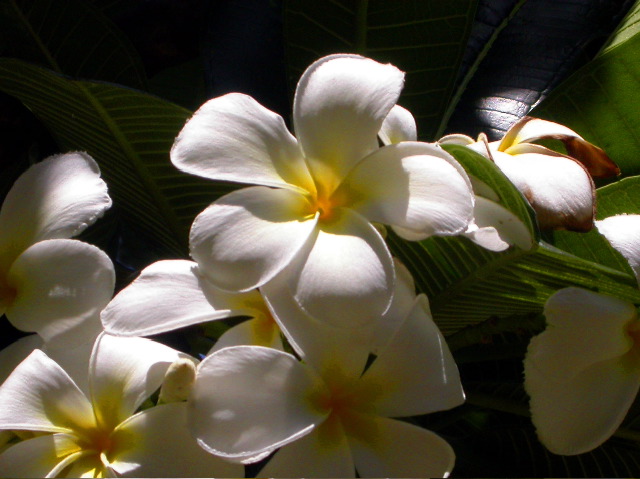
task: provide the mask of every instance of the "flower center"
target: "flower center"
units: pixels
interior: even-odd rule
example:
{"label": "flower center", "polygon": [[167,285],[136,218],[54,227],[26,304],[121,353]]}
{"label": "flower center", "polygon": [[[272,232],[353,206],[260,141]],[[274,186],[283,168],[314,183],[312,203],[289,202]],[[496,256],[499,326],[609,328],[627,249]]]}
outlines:
{"label": "flower center", "polygon": [[98,468],[101,466],[106,467],[111,463],[109,458],[114,446],[114,442],[111,436],[111,431],[99,429],[93,429],[84,434],[78,443],[78,445],[82,448],[84,457],[90,457],[99,464]]}

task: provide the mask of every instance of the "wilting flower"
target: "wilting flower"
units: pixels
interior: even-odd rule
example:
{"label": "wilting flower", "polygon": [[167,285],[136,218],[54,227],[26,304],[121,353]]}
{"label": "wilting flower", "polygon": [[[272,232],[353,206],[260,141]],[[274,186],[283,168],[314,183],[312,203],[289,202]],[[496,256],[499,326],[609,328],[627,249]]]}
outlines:
{"label": "wilting flower", "polygon": [[319,347],[302,362],[287,352],[256,346],[235,346],[222,349],[205,358],[199,366],[195,383],[188,403],[190,426],[202,447],[229,460],[246,463],[260,460],[280,448],[260,473],[260,477],[355,477],[356,470],[360,477],[423,477],[446,476],[453,467],[455,456],[448,443],[430,431],[393,418],[422,414],[451,408],[463,403],[464,397],[456,366],[443,338],[431,318],[426,297],[419,295],[393,336],[378,350],[376,360],[365,370],[370,350],[366,342],[351,342],[349,347]]}
{"label": "wilting flower", "polygon": [[[588,142],[567,127],[545,120],[528,117],[524,117],[509,129],[502,140],[489,143],[481,137],[477,142],[464,135],[451,135],[442,140],[467,145],[476,151],[492,159],[496,164],[523,194],[535,210],[540,227],[547,229],[553,228],[580,231],[589,231],[593,226],[595,207],[595,190],[592,178],[601,178],[619,175],[619,169],[608,157],[604,151]],[[533,142],[546,139],[562,140],[567,150],[567,156]]]}
{"label": "wilting flower", "polygon": [[129,336],[137,336],[154,335],[200,323],[233,317],[246,316],[252,318],[227,330],[219,339],[215,346],[216,349],[229,345],[251,344],[282,348],[279,329],[259,291],[255,290],[243,293],[225,292],[213,286],[207,278],[200,274],[198,265],[194,262],[183,260],[165,260],[156,262],[144,269],[132,283],[118,293],[102,312],[101,316],[105,330],[111,334]]}
{"label": "wilting flower", "polygon": [[[568,455],[586,452],[600,445],[614,433],[624,419],[640,388],[640,321],[635,305],[624,300],[577,288],[566,288],[557,292],[547,300],[544,311],[547,322],[546,330],[531,340],[525,359],[525,387],[530,396],[532,419],[541,442],[552,452]],[[640,258],[640,215],[620,215],[596,222],[597,228],[628,261],[637,275]]]}
{"label": "wilting flower", "polygon": [[404,75],[397,68],[355,55],[333,55],[318,60],[307,69],[300,80],[294,100],[293,121],[297,139],[287,131],[283,119],[244,94],[229,94],[209,101],[198,110],[177,137],[170,158],[179,169],[208,178],[259,185],[237,190],[217,200],[195,219],[190,234],[191,254],[203,273],[220,289],[245,292],[261,286],[280,275],[286,278],[286,289],[309,314],[320,319],[344,325],[374,320],[389,307],[395,272],[386,244],[371,222],[390,224],[413,238],[455,234],[465,229],[472,215],[473,198],[469,181],[462,167],[439,147],[414,141],[379,148],[377,135],[385,118],[399,97]]}
{"label": "wilting flower", "polygon": [[163,382],[165,374],[172,364],[184,356],[169,347],[141,338],[119,338],[102,334],[98,339],[86,370],[84,383],[89,387],[84,389],[55,362],[40,350],[36,350],[20,364],[0,388],[0,431],[19,431],[24,440],[10,446],[0,454],[0,474],[4,477],[114,477],[119,476],[152,477],[241,477],[243,468],[223,461],[205,452],[190,435],[186,427],[186,402],[175,402],[156,406],[136,412],[141,405]]}
{"label": "wilting flower", "polygon": [[100,310],[107,304],[113,293],[115,278],[113,266],[107,255],[94,246],[76,240],[66,239],[78,234],[100,217],[111,205],[106,186],[101,179],[97,164],[85,153],[69,153],[48,158],[34,165],[20,176],[9,192],[0,211],[0,314],[4,314],[18,328],[25,331],[35,331],[45,340],[78,342],[97,335],[101,327],[97,318]]}

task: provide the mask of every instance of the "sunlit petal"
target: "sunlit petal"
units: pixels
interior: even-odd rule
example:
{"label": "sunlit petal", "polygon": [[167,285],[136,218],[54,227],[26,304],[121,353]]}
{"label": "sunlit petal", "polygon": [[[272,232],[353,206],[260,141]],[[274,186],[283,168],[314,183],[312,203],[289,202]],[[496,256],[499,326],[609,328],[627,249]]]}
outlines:
{"label": "sunlit petal", "polygon": [[238,462],[249,462],[257,460],[274,450],[305,435],[324,419],[326,412],[317,410],[311,400],[312,394],[323,389],[323,383],[313,371],[301,363],[292,355],[273,349],[254,346],[237,346],[223,349],[214,353],[203,360],[199,367],[195,385],[189,403],[189,421],[192,432],[204,448],[210,452]]}
{"label": "sunlit petal", "polygon": [[13,372],[0,388],[0,429],[7,429],[54,432],[69,432],[74,429],[88,428],[95,425],[93,413],[90,402],[61,367],[39,350],[34,350]]}
{"label": "sunlit petal", "polygon": [[117,427],[112,439],[116,447],[109,453],[112,458],[111,467],[120,475],[126,477],[244,477],[244,468],[240,465],[229,463],[205,451],[190,434],[187,427],[186,412],[187,404],[183,402],[162,405],[153,407],[133,416]]}
{"label": "sunlit petal", "polygon": [[202,212],[194,221],[190,236],[191,255],[198,264],[201,271],[218,287],[233,291],[254,289],[266,282],[288,265],[313,234],[317,220],[307,212],[309,204],[305,197],[289,190],[260,187],[243,188],[224,196]]}
{"label": "sunlit petal", "polygon": [[56,477],[49,474],[57,469],[60,463],[71,454],[79,452],[80,448],[72,436],[65,434],[50,434],[22,441],[10,447],[0,455],[0,477],[23,478],[46,477]]}
{"label": "sunlit petal", "polygon": [[463,403],[464,396],[457,367],[444,338],[433,321],[426,296],[420,295],[416,300],[412,310],[396,333],[362,377],[361,382],[369,385],[380,394],[374,399],[377,413],[384,416],[395,417],[423,414],[452,408]]}
{"label": "sunlit petal", "polygon": [[259,317],[247,320],[230,328],[222,334],[208,354],[210,354],[226,347],[244,345],[252,345],[268,347],[276,349],[283,350],[283,345],[280,336],[280,329],[274,320],[260,315]]}
{"label": "sunlit petal", "polygon": [[304,72],[298,84],[294,101],[293,120],[296,134],[315,179],[326,192],[330,193],[356,162],[377,148],[377,135],[385,118],[397,100],[403,85],[404,74],[392,65],[384,65],[362,56],[341,54],[327,56],[315,62]]}
{"label": "sunlit petal", "polygon": [[298,186],[313,191],[311,180],[296,140],[288,131],[282,118],[278,115],[262,106],[250,96],[237,93],[232,93],[210,100],[200,107],[184,127],[176,139],[171,151],[171,160],[176,167],[186,172],[212,179],[269,186],[286,187]]}
{"label": "sunlit petal", "polygon": [[472,218],[474,198],[470,181],[461,166],[447,153],[437,146],[415,142],[405,142],[381,148],[366,158],[348,175],[342,188],[349,197],[354,198],[353,207],[370,220],[411,230],[425,238],[431,235],[452,235],[464,231]]}
{"label": "sunlit petal", "polygon": [[417,141],[417,128],[415,120],[412,114],[406,109],[396,104],[391,110],[383,122],[382,126],[378,134],[383,144],[388,145],[398,143],[404,141]]}
{"label": "sunlit petal", "polygon": [[18,328],[27,331],[35,331],[48,341],[66,342],[71,345],[92,340],[102,328],[99,319],[99,313],[109,301],[113,293],[115,278],[114,268],[108,256],[96,247],[77,240],[57,239],[42,241],[30,247],[17,258],[9,272],[8,282],[16,291],[16,296],[6,313],[9,320]]}
{"label": "sunlit petal", "polygon": [[598,230],[611,244],[628,262],[635,274],[637,280],[640,282],[640,215],[618,215],[606,218],[600,221],[596,221],[596,226]]}
{"label": "sunlit petal", "polygon": [[452,471],[455,461],[454,451],[446,441],[430,431],[401,421],[383,418],[371,418],[375,421],[376,435],[368,441],[360,440],[350,437],[350,442],[357,471],[360,477],[447,477]]}

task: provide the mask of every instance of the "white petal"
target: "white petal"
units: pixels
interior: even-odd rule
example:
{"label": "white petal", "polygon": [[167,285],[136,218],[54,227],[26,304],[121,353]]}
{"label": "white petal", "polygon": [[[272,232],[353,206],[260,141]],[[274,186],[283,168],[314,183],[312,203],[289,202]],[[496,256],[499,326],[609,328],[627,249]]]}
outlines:
{"label": "white petal", "polygon": [[469,146],[477,142],[472,138],[463,134],[450,134],[444,136],[438,140],[438,144],[451,144],[465,146]]}
{"label": "white petal", "polygon": [[568,380],[594,364],[625,355],[635,345],[626,328],[638,322],[636,310],[633,304],[616,298],[577,288],[565,288],[552,295],[547,301],[544,308],[547,324],[546,330],[531,340],[527,354],[527,360],[535,363],[536,367],[551,377],[555,377],[557,381]]}
{"label": "white petal", "polygon": [[182,171],[212,179],[279,187],[291,187],[295,185],[306,189],[313,188],[311,180],[296,140],[289,132],[280,116],[262,106],[252,98],[244,94],[232,93],[207,101],[186,124],[176,139],[171,151],[171,162]]}
{"label": "white petal", "polygon": [[374,437],[367,441],[361,441],[350,438],[356,468],[360,477],[448,477],[453,468],[455,461],[455,455],[450,445],[444,440],[432,432],[404,422],[383,418],[375,418],[376,433]]}
{"label": "white petal", "polygon": [[317,371],[321,371],[336,367],[346,376],[357,378],[362,374],[371,350],[374,331],[373,327],[337,327],[325,321],[321,321],[311,316],[301,309],[295,299],[291,294],[284,278],[277,278],[263,286],[262,291],[282,331],[293,348],[306,362],[314,367]]}
{"label": "white petal", "polygon": [[548,150],[530,144],[526,149],[521,146],[515,156],[500,152],[493,152],[494,161],[503,172],[525,196],[536,212],[539,224],[543,228],[564,228],[579,231],[587,231],[593,226],[594,204],[594,186],[590,176],[581,164],[567,157],[550,155]]}
{"label": "white petal", "polygon": [[376,410],[379,415],[396,417],[423,414],[452,408],[463,403],[464,396],[457,367],[444,338],[432,320],[426,296],[420,295],[416,300],[413,308],[400,328],[362,377],[361,381],[381,394],[375,397]]}
{"label": "white petal", "polygon": [[[640,384],[640,364],[637,355],[629,355],[595,363],[569,379],[557,379],[556,375],[549,375],[547,368],[539,369],[536,361],[525,359],[525,387],[531,399],[530,404],[533,422],[542,443],[553,453],[566,455],[579,454],[593,449],[601,444],[612,435],[621,423],[637,395]],[[558,357],[557,368],[562,368],[562,359]],[[589,348],[598,347],[590,344]]]}
{"label": "white petal", "polygon": [[11,344],[0,351],[0,386],[13,371],[33,350],[42,348],[43,344],[42,338],[36,334],[32,334],[21,338]]}
{"label": "white petal", "polygon": [[154,263],[143,270],[139,276],[128,286],[118,293],[101,314],[102,322],[107,332],[118,335],[153,335],[204,322],[242,314],[242,312],[229,309],[216,310],[207,299],[204,289],[209,288],[200,276],[195,262],[183,260],[166,260]]}
{"label": "white petal", "polygon": [[262,346],[276,349],[283,350],[283,345],[280,336],[280,330],[274,319],[261,316],[256,318],[250,319],[230,328],[222,334],[208,354],[210,354],[226,347],[244,345],[251,345]]}
{"label": "white petal", "polygon": [[203,360],[199,367],[195,385],[189,403],[189,421],[191,429],[201,446],[212,453],[237,462],[249,462],[257,460],[274,450],[305,435],[324,419],[326,411],[319,411],[310,399],[315,392],[322,392],[324,386],[318,376],[291,355],[277,350],[255,346],[234,346],[217,351]]}
{"label": "white petal", "polygon": [[355,469],[349,444],[338,422],[333,426],[341,429],[338,433],[331,434],[330,440],[323,435],[324,423],[311,433],[283,447],[274,455],[260,472],[258,477],[307,477],[330,478],[342,478],[355,477]]}
{"label": "white petal", "polygon": [[388,145],[398,143],[404,141],[417,141],[417,128],[415,120],[412,114],[407,110],[399,105],[395,105],[391,110],[383,122],[382,126],[378,134],[383,144]]}
{"label": "white petal", "polygon": [[92,401],[98,421],[106,427],[114,427],[133,414],[144,400],[159,388],[170,365],[179,358],[188,356],[169,347],[144,338],[132,337],[120,337],[102,334],[96,342],[92,356],[90,371]]}
{"label": "white petal", "polygon": [[77,240],[57,239],[41,241],[30,247],[17,258],[9,272],[8,279],[9,283],[16,291],[16,297],[5,313],[9,320],[18,328],[27,331],[35,331],[47,341],[70,344],[91,341],[102,328],[99,318],[99,314],[109,301],[113,293],[115,280],[114,268],[108,256],[96,247]]}
{"label": "white petal", "polygon": [[346,208],[336,209],[334,221],[327,223],[323,223],[311,251],[306,258],[299,256],[296,264],[284,271],[290,290],[302,308],[312,316],[318,319],[343,328],[358,327],[376,319],[388,309],[392,296],[395,279],[393,263],[386,244],[376,229],[359,214]]}
{"label": "white petal", "polygon": [[474,228],[469,228],[464,235],[477,244],[491,251],[504,251],[511,245],[517,245],[520,249],[529,250],[533,245],[533,239],[526,226],[518,217],[496,202],[477,196],[474,211]]}
{"label": "white petal", "polygon": [[233,192],[219,199],[196,217],[191,229],[190,240],[191,254],[201,270],[216,287],[232,291],[247,291],[260,286],[286,267],[305,245],[315,229],[316,219],[308,213],[309,204],[305,197],[289,190],[260,187],[250,187]]}
{"label": "white petal", "polygon": [[195,439],[191,436],[187,427],[186,412],[187,404],[183,402],[161,405],[145,410],[121,424],[112,436],[114,449],[110,455],[112,469],[124,477],[244,477],[244,466],[230,463],[210,454],[200,447]]}
{"label": "white petal", "polygon": [[385,118],[397,100],[403,85],[404,74],[392,65],[384,65],[358,55],[331,55],[320,59],[307,68],[297,86],[294,102],[293,120],[297,136],[316,182],[321,184],[326,192],[330,193],[356,162],[377,148],[377,135]]}
{"label": "white petal", "polygon": [[356,200],[352,207],[371,220],[411,230],[425,238],[432,235],[452,235],[464,231],[472,218],[474,198],[470,181],[462,168],[453,157],[440,148],[425,143],[411,142],[404,142],[381,148],[363,160],[347,177],[343,186],[348,195]]}
{"label": "white petal", "polygon": [[104,213],[112,204],[107,192],[107,186],[100,178],[100,171],[94,160],[87,153],[75,152],[50,157],[34,165],[19,177],[4,200],[0,213],[0,271],[31,244],[45,239],[68,238],[78,235]]}
{"label": "white petal", "polygon": [[13,372],[0,388],[0,429],[9,429],[51,432],[70,432],[74,430],[95,427],[93,412],[89,401],[62,368],[40,350],[34,350]]}
{"label": "white petal", "polygon": [[61,462],[71,454],[77,453],[80,449],[73,437],[65,434],[51,434],[37,437],[20,442],[10,447],[0,455],[0,477],[20,478],[53,477],[50,473],[56,470]]}
{"label": "white petal", "polygon": [[618,215],[606,218],[600,221],[596,221],[596,226],[598,230],[609,242],[628,262],[635,274],[637,280],[640,282],[640,215]]}
{"label": "white petal", "polygon": [[94,340],[83,343],[69,345],[65,342],[62,344],[52,341],[45,343],[42,350],[64,370],[84,394],[86,397],[90,397],[89,377],[89,369],[90,359],[95,341],[95,337]]}

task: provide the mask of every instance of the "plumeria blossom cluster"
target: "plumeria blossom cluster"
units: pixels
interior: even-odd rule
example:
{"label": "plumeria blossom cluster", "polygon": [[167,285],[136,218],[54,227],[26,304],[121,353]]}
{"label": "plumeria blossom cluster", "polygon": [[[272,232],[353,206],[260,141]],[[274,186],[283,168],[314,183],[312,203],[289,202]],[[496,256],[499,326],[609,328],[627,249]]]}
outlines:
{"label": "plumeria blossom cluster", "polygon": [[[534,206],[542,226],[586,230],[594,216],[594,176],[618,172],[606,154],[563,126],[526,117],[497,144],[453,134],[436,143],[420,143],[412,114],[397,104],[405,76],[398,68],[357,55],[341,54],[320,58],[303,73],[294,95],[292,135],[282,118],[246,95],[233,93],[207,101],[182,128],[170,152],[170,160],[179,170],[207,178],[247,185],[216,200],[194,219],[189,238],[191,259],[162,260],[148,266],[114,297],[114,269],[108,257],[96,247],[73,239],[112,205],[96,163],[84,152],[51,157],[32,167],[17,181],[0,210],[0,310],[17,328],[34,333],[0,352],[0,475],[15,477],[214,477],[243,477],[247,464],[257,464],[265,477],[447,477],[455,465],[455,452],[443,437],[402,419],[461,406],[465,398],[456,363],[431,315],[428,297],[417,293],[409,270],[390,252],[385,240],[386,227],[408,242],[458,234],[491,251],[534,247],[530,232],[487,185],[470,175],[440,144],[461,143],[492,160]],[[640,325],[633,305],[574,288],[553,295],[545,309],[550,328],[532,341],[526,362],[526,384],[539,437],[552,450],[569,455],[596,446],[617,428],[640,385]],[[236,318],[210,349],[194,357],[148,338],[190,326]],[[637,270],[640,264],[640,220],[625,217],[600,221],[597,227]],[[531,142],[549,137],[567,143],[565,156]],[[559,173],[580,179],[571,190],[553,180]],[[596,387],[607,391],[587,403],[581,398]],[[603,347],[581,351],[591,339]],[[592,329],[592,336],[572,335],[576,330]],[[567,306],[577,301],[586,306],[584,311]],[[600,312],[614,318],[605,324]]]}

